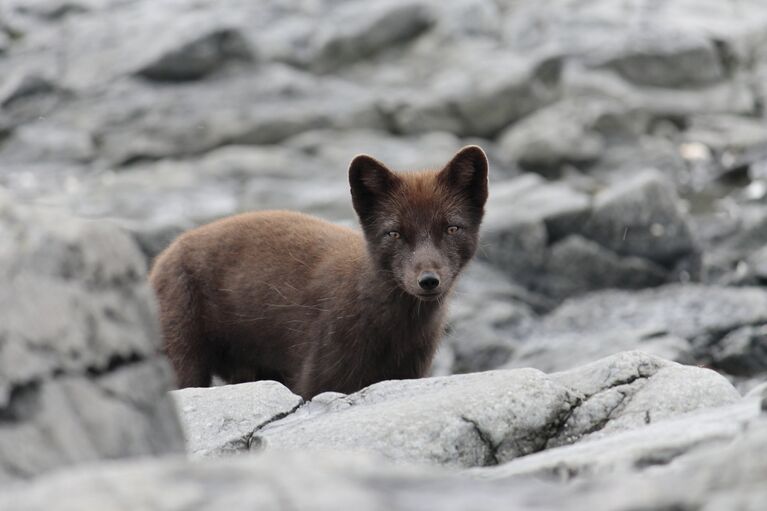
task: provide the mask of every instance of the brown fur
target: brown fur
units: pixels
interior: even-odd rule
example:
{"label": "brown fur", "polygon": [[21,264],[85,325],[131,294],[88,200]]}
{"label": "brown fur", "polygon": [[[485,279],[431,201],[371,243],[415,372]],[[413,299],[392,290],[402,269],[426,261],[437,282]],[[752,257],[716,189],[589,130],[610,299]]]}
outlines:
{"label": "brown fur", "polygon": [[[158,297],[165,350],[177,374],[179,387],[208,386],[214,373],[231,383],[267,379],[282,382],[295,392],[307,398],[324,391],[352,392],[383,379],[421,378],[427,372],[443,329],[444,301],[458,274],[476,250],[479,226],[487,196],[487,161],[480,148],[471,146],[461,150],[441,172],[395,174],[370,157],[360,155],[352,162],[349,173],[353,201],[365,235],[294,211],[253,212],[226,218],[185,233],[159,256],[149,277]],[[418,283],[426,271],[433,272],[441,282],[430,295]],[[450,224],[461,227],[457,233],[447,234]]]}

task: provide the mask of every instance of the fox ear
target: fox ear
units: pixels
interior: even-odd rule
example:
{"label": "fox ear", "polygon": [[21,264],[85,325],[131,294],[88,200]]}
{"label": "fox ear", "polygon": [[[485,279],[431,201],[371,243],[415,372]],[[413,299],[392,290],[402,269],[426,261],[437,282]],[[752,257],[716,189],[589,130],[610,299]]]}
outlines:
{"label": "fox ear", "polygon": [[458,151],[452,159],[439,174],[439,178],[445,185],[454,190],[467,195],[473,204],[480,209],[484,207],[488,194],[488,160],[483,150],[475,145],[465,147]]}
{"label": "fox ear", "polygon": [[398,178],[382,163],[367,155],[358,155],[352,160],[349,170],[349,179],[353,205],[356,212],[363,221],[369,218],[380,199],[390,193],[396,184]]}

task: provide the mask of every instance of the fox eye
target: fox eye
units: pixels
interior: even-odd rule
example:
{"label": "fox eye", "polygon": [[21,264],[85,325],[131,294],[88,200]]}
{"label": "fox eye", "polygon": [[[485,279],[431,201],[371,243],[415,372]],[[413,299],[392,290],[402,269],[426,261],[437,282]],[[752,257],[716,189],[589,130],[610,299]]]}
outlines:
{"label": "fox eye", "polygon": [[459,226],[451,225],[446,230],[447,234],[451,234],[449,235],[456,234],[458,231],[459,233],[460,228]]}
{"label": "fox eye", "polygon": [[386,233],[387,236],[393,239],[399,239],[401,236],[399,232],[395,231],[390,231]]}

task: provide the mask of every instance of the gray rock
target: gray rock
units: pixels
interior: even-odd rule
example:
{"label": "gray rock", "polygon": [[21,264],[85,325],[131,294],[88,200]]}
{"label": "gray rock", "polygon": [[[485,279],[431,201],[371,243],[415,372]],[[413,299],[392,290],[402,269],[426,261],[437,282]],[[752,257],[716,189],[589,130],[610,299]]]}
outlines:
{"label": "gray rock", "polygon": [[7,241],[0,246],[0,266],[5,284],[0,291],[0,418],[0,481],[22,479],[78,462],[175,452],[182,448],[183,439],[173,406],[166,393],[171,384],[170,366],[157,354],[159,335],[145,275],[144,259],[128,236],[109,224],[71,219],[57,211],[34,210],[18,205],[3,194],[0,198],[0,237]]}
{"label": "gray rock", "polygon": [[569,98],[539,110],[511,126],[500,135],[499,145],[502,155],[508,160],[516,161],[523,166],[546,174],[556,176],[561,165],[567,163],[585,164],[601,158],[609,138],[624,136],[636,136],[644,123],[632,122],[628,107],[619,103],[602,98],[577,97]]}
{"label": "gray rock", "polygon": [[543,267],[548,244],[574,231],[578,231],[589,214],[590,200],[585,194],[580,193],[561,183],[549,184],[536,175],[529,174],[508,181],[495,183],[486,208],[487,212],[483,224],[482,238],[484,249],[479,254],[525,284],[536,277],[535,272]]}
{"label": "gray rock", "polygon": [[[696,509],[757,509],[766,496],[763,483],[767,468],[762,451],[767,442],[767,423],[761,415],[754,398],[727,407],[681,416],[644,427],[522,457],[497,467],[448,472],[387,461],[363,452],[303,451],[266,451],[257,455],[192,462],[179,458],[84,467],[43,477],[31,484],[19,485],[0,494],[0,507],[9,511],[48,509],[53,501],[58,509],[72,510],[90,506],[102,509],[180,509],[191,505],[198,509],[217,509],[227,506],[273,510],[289,507],[318,509],[405,510],[436,508],[457,511],[476,509],[569,509],[580,511],[599,509],[672,509],[681,506]],[[599,369],[595,366],[578,377],[583,389],[599,390],[605,377],[613,384],[637,372],[660,374],[675,365],[646,359],[643,368],[608,364]],[[351,404],[353,396],[323,395],[314,398],[314,405],[332,408],[341,403],[347,410],[392,398],[379,390],[358,398],[369,404]],[[549,479],[548,474],[575,480],[566,485]],[[626,355],[625,361],[637,355]]]}
{"label": "gray rock", "polygon": [[582,441],[575,444],[551,449],[520,458],[498,467],[473,469],[472,473],[480,478],[503,479],[519,475],[545,477],[567,480],[632,471],[667,465],[700,449],[708,446],[719,448],[724,444],[736,441],[746,428],[759,426],[761,422],[758,399],[744,399],[725,406],[693,412],[643,427]]}
{"label": "gray rock", "polygon": [[[556,100],[559,95],[559,75],[561,62],[556,59],[522,57],[499,50],[486,48],[476,49],[457,47],[449,54],[436,59],[430,54],[420,57],[412,67],[417,76],[423,76],[423,67],[433,68],[436,76],[425,77],[423,85],[430,87],[430,95],[413,94],[404,84],[383,96],[380,106],[398,132],[409,134],[431,131],[444,130],[463,136],[493,137],[510,124],[539,108]],[[504,66],[496,65],[503,60]]]}
{"label": "gray rock", "polygon": [[767,441],[767,428],[762,420],[737,439],[724,445],[717,443],[681,458],[681,463],[641,473],[607,475],[567,485],[513,476],[494,480],[481,480],[461,474],[438,472],[421,467],[394,465],[361,453],[265,453],[261,456],[208,460],[203,463],[191,463],[178,458],[152,462],[119,463],[106,467],[83,467],[72,472],[47,476],[34,484],[16,488],[0,495],[0,504],[8,511],[49,509],[52,501],[61,510],[75,510],[90,505],[106,511],[146,509],[148,504],[161,511],[179,509],[193,505],[196,509],[211,510],[229,506],[277,511],[286,507],[326,510],[345,509],[414,511],[418,509],[434,508],[452,511],[520,509],[524,511],[569,509],[575,511],[606,509],[618,511],[685,508],[712,511],[719,509],[740,509],[757,510],[767,496],[763,483],[767,469],[761,451]]}
{"label": "gray rock", "polygon": [[552,430],[567,416],[575,398],[567,389],[554,383],[538,371],[524,370],[491,372],[413,380],[380,382],[354,394],[332,400],[321,410],[313,412],[309,409],[269,424],[253,433],[251,449],[320,449],[367,450],[380,453],[391,459],[460,467],[496,464],[543,448]]}
{"label": "gray rock", "polygon": [[684,140],[693,143],[701,143],[718,153],[728,151],[737,155],[752,147],[764,147],[767,143],[767,128],[761,120],[726,114],[714,115],[706,115],[692,116],[689,120],[689,124],[683,134]]}
{"label": "gray rock", "polygon": [[508,361],[514,348],[514,343],[510,341],[506,333],[509,327],[524,329],[526,324],[534,323],[536,316],[534,310],[550,308],[550,304],[529,292],[524,288],[514,284],[501,272],[484,263],[475,260],[463,273],[449,303],[449,323],[441,348],[450,351],[449,369],[442,374],[462,373],[482,371],[499,367]]}
{"label": "gray rock", "polygon": [[615,70],[626,79],[639,85],[675,88],[704,86],[724,80],[729,71],[720,56],[715,42],[701,33],[681,32],[683,31],[657,30],[629,31],[626,38],[621,44],[608,49],[615,55],[607,57],[602,65]]}
{"label": "gray rock", "polygon": [[761,267],[763,255],[762,251],[767,241],[767,209],[759,207],[736,210],[732,224],[724,233],[714,236],[707,242],[708,248],[705,254],[704,263],[705,272],[709,280],[715,283],[725,284],[756,285],[760,284]]}
{"label": "gray rock", "polygon": [[551,246],[545,259],[544,268],[541,274],[532,278],[530,284],[534,290],[559,298],[564,298],[600,289],[610,288],[637,289],[661,285],[669,279],[669,273],[663,268],[648,260],[637,257],[622,257],[594,242],[577,235],[571,235]]}
{"label": "gray rock", "polygon": [[564,183],[548,182],[533,174],[527,174],[511,180],[493,183],[493,189],[487,205],[487,223],[493,224],[507,218],[511,221],[533,220],[544,222],[549,240],[555,241],[580,230],[590,211],[591,201],[587,195],[572,188]]}
{"label": "gray rock", "polygon": [[217,28],[210,32],[196,34],[194,40],[178,42],[160,54],[152,61],[148,62],[137,70],[137,74],[153,80],[164,81],[178,81],[199,79],[218,69],[228,62],[235,61],[253,61],[255,56],[246,39],[237,29],[229,28]]}
{"label": "gray rock", "polygon": [[352,395],[326,394],[306,403],[273,382],[183,391],[176,394],[188,432],[191,452],[206,456],[261,449],[363,450],[377,452],[391,459],[460,467],[494,465],[546,448],[575,442],[585,438],[635,428],[694,410],[733,402],[741,397],[725,378],[709,370],[683,366],[638,352],[626,352],[566,373],[547,376],[532,370],[497,371],[414,380],[380,382]]}
{"label": "gray rock", "polygon": [[207,388],[187,388],[171,392],[179,412],[183,416],[187,442],[187,450],[194,457],[220,456],[247,449],[250,436],[252,432],[267,423],[278,419],[293,412],[303,403],[303,399],[289,391],[286,387],[276,382],[266,381],[254,383],[247,383]]}
{"label": "gray rock", "polygon": [[684,284],[670,285],[642,291],[600,291],[581,298],[569,300],[539,322],[513,335],[516,339],[513,355],[508,367],[535,367],[545,371],[554,371],[568,369],[620,351],[638,349],[685,363],[710,364],[710,352],[728,333],[748,325],[759,325],[767,323],[767,292],[758,288],[732,288]]}
{"label": "gray rock", "polygon": [[681,210],[672,184],[657,172],[645,172],[622,184],[607,189],[595,197],[592,216],[586,224],[584,230],[584,235],[619,254],[642,257],[663,265],[672,265],[680,259],[697,257],[699,251],[695,238],[685,217]]}
{"label": "gray rock", "polygon": [[333,21],[314,34],[310,44],[308,65],[320,71],[327,71],[368,57],[397,45],[405,44],[422,33],[433,24],[433,16],[426,3],[421,1],[397,0],[368,2],[364,6],[347,2],[334,13]]}
{"label": "gray rock", "polygon": [[710,370],[676,364],[638,351],[617,354],[566,372],[551,374],[552,379],[579,393],[581,400],[556,435],[549,440],[548,448],[596,437],[600,437],[616,432],[634,429],[696,410],[731,404],[740,400],[740,394],[725,378]]}
{"label": "gray rock", "polygon": [[711,366],[732,375],[748,377],[767,374],[767,324],[758,326],[745,326],[728,333],[717,342],[711,351]]}

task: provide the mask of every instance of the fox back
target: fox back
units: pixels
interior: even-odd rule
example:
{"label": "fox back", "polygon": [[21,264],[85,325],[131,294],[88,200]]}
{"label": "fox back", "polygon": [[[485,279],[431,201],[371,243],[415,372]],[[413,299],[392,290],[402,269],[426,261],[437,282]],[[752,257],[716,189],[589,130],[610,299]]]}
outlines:
{"label": "fox back", "polygon": [[470,146],[460,150],[442,170],[395,174],[372,157],[360,155],[351,162],[349,176],[353,206],[359,217],[362,233],[296,212],[276,211],[246,213],[220,220],[180,235],[157,259],[149,277],[158,297],[164,349],[176,372],[179,387],[208,386],[214,374],[231,383],[268,379],[279,381],[307,399],[323,391],[351,392],[385,379],[417,378],[426,375],[442,333],[446,300],[461,270],[475,253],[487,195],[487,160],[481,148]]}

